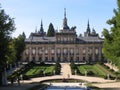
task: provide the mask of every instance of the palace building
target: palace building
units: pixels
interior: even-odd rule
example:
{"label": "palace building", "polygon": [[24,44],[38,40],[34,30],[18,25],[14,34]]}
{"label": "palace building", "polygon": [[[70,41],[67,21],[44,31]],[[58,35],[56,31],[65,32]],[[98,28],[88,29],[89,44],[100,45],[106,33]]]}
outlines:
{"label": "palace building", "polygon": [[83,35],[77,36],[76,31],[76,27],[74,27],[70,28],[67,23],[66,13],[66,9],[64,12],[63,26],[59,31],[55,31],[55,36],[53,37],[47,37],[45,32],[44,31],[42,23],[42,21],[41,20],[41,25],[40,30],[30,34],[29,39],[28,37],[25,41],[26,46],[22,56],[22,60],[25,62],[33,61],[38,62],[86,62],[90,63],[95,62],[103,62],[104,60],[102,52],[103,41],[104,41],[103,39],[99,37],[99,36],[94,29],[91,31],[89,23],[89,20],[88,23],[87,28]]}

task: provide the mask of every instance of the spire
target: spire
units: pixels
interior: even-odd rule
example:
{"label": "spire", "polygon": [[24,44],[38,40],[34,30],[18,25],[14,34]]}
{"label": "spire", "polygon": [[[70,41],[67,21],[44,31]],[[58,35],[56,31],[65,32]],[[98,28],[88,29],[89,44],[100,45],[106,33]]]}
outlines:
{"label": "spire", "polygon": [[66,18],[66,8],[64,8],[64,18]]}
{"label": "spire", "polygon": [[42,23],[42,19],[41,21],[40,32],[40,33],[44,33],[43,24]]}
{"label": "spire", "polygon": [[66,8],[64,8],[64,14],[63,25],[63,29],[69,29],[69,28],[67,24],[66,12]]}
{"label": "spire", "polygon": [[87,33],[91,34],[90,33],[91,31],[90,28],[89,21],[88,19],[87,29]]}

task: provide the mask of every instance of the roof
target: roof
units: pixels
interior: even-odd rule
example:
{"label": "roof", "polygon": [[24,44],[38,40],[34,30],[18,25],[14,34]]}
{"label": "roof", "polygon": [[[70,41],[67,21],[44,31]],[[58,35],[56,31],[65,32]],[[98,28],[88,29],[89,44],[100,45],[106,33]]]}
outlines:
{"label": "roof", "polygon": [[35,37],[31,37],[25,40],[25,42],[55,42],[55,37],[41,37],[33,36]]}
{"label": "roof", "polygon": [[[44,36],[46,37],[42,37],[32,36],[34,37],[30,37],[25,40],[25,43],[55,43],[56,41],[55,37],[50,37]],[[88,37],[77,37],[76,39],[76,43],[101,43],[105,40],[99,37],[94,37],[96,36],[92,37],[94,36],[90,36]],[[66,42],[66,43],[70,43],[68,42]],[[59,43],[60,43],[60,42],[59,41]],[[72,43],[72,42],[71,41],[71,43]],[[73,41],[73,43],[74,43],[74,42]],[[65,42],[64,42],[64,43],[65,43]]]}
{"label": "roof", "polygon": [[94,36],[90,36],[88,37],[78,37],[78,39],[83,41],[86,42],[103,42],[105,40],[101,38],[97,36],[98,37]]}

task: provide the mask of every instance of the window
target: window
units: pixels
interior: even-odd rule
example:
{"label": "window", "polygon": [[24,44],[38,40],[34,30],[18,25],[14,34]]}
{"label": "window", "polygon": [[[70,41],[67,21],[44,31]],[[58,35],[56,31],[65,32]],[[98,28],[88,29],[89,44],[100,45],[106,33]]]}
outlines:
{"label": "window", "polygon": [[86,52],[84,48],[83,50],[83,54],[87,53]]}
{"label": "window", "polygon": [[76,49],[76,54],[79,54],[79,48]]}
{"label": "window", "polygon": [[48,50],[46,48],[45,50],[45,54],[48,54]]}
{"label": "window", "polygon": [[60,54],[60,49],[57,49],[57,53]]}
{"label": "window", "polygon": [[87,58],[83,57],[83,61],[87,60],[85,59]]}
{"label": "window", "polygon": [[54,49],[53,50],[52,48],[51,53],[54,54]]}
{"label": "window", "polygon": [[64,54],[67,54],[67,49],[64,49]]}
{"label": "window", "polygon": [[54,61],[54,57],[52,57],[51,60]]}
{"label": "window", "polygon": [[71,41],[73,41],[73,38],[71,38]]}
{"label": "window", "polygon": [[92,50],[91,47],[89,53],[92,54]]}
{"label": "window", "polygon": [[58,37],[58,41],[60,41],[60,37]]}
{"label": "window", "polygon": [[35,49],[32,49],[32,54],[35,54]]}
{"label": "window", "polygon": [[42,57],[39,57],[39,61],[42,61]]}
{"label": "window", "polygon": [[88,54],[92,54],[92,49],[90,48],[88,48]]}
{"label": "window", "polygon": [[98,54],[98,49],[96,47],[95,52],[95,54]]}
{"label": "window", "polygon": [[26,49],[25,54],[29,55],[27,54],[29,54],[29,49]]}
{"label": "window", "polygon": [[35,57],[32,57],[32,60],[35,61]]}
{"label": "window", "polygon": [[45,57],[45,61],[48,61],[48,57]]}
{"label": "window", "polygon": [[74,50],[72,47],[70,50],[70,54],[73,54]]}
{"label": "window", "polygon": [[39,49],[39,54],[42,54],[42,48]]}

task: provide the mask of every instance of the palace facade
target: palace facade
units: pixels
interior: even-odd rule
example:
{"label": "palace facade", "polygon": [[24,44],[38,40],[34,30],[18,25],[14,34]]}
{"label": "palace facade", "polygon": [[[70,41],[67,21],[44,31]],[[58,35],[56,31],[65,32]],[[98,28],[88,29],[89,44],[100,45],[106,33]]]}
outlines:
{"label": "palace facade", "polygon": [[99,37],[99,36],[93,28],[92,32],[89,25],[89,20],[88,23],[87,28],[83,35],[77,36],[76,32],[75,27],[70,28],[67,23],[66,12],[65,10],[64,15],[63,24],[62,28],[58,31],[55,32],[55,36],[53,37],[47,37],[45,32],[44,31],[42,23],[42,21],[41,20],[41,25],[40,30],[30,34],[29,39],[28,37],[25,41],[26,46],[22,56],[22,60],[25,62],[33,61],[38,62],[101,62],[101,61],[103,62],[104,60],[102,52],[103,41],[104,41],[103,39]]}

